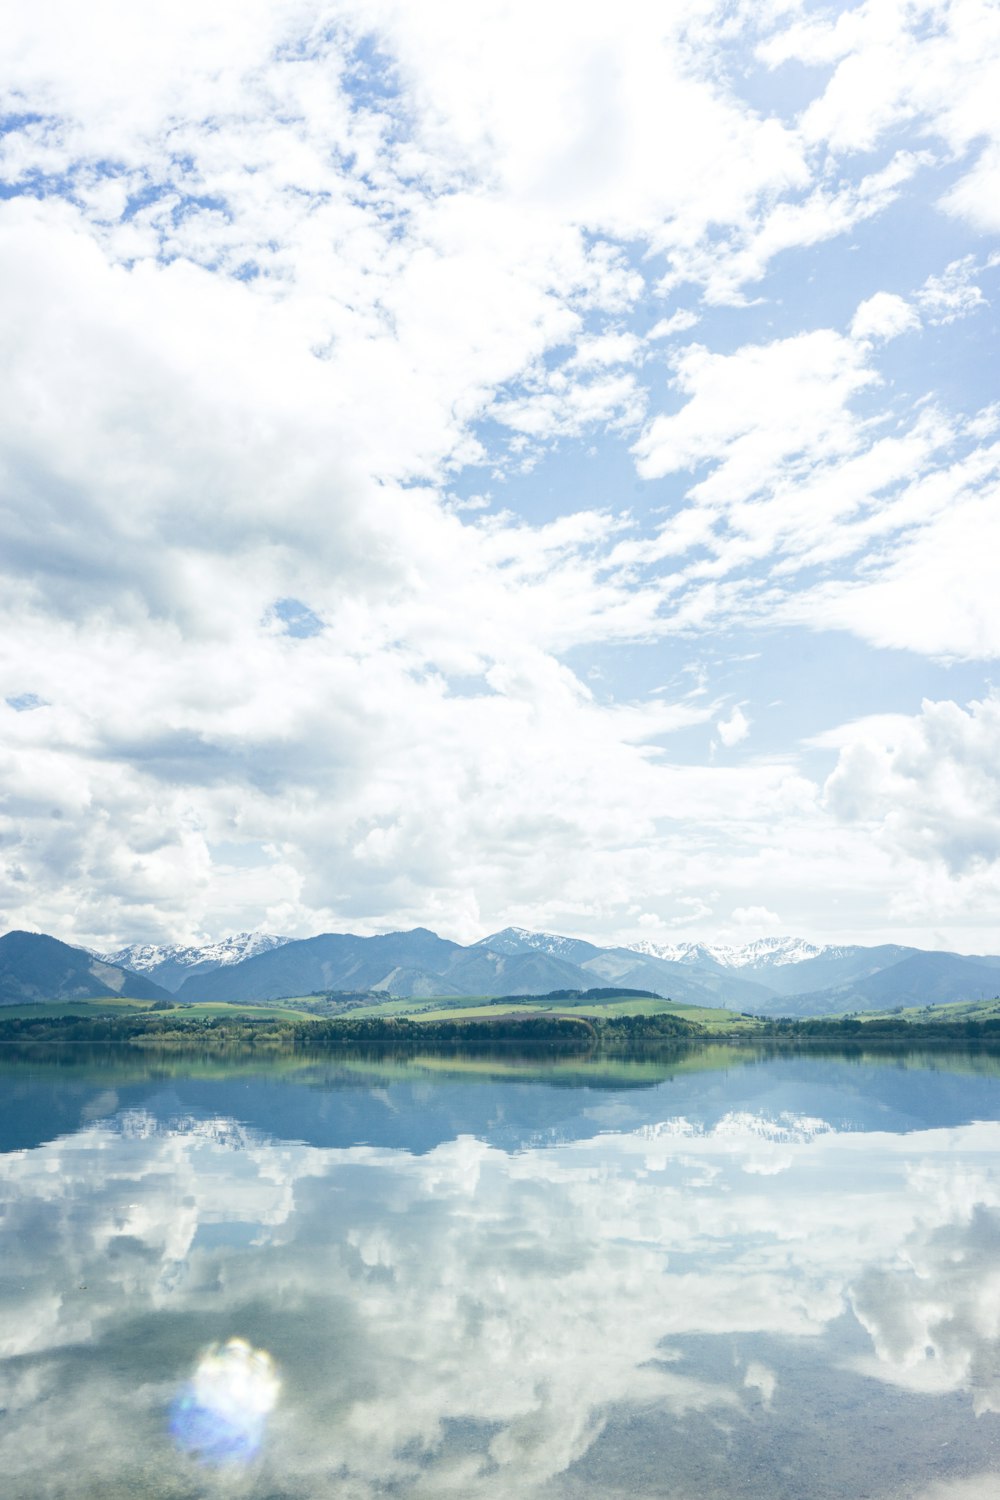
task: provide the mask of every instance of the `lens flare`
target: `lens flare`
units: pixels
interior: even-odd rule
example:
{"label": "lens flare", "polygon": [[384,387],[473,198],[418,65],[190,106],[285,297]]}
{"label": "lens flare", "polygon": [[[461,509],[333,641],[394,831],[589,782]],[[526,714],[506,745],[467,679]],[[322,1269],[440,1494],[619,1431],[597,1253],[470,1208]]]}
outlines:
{"label": "lens flare", "polygon": [[272,1358],[265,1350],[255,1349],[242,1338],[233,1338],[224,1344],[211,1346],[203,1353],[193,1375],[175,1399],[171,1409],[170,1429],[178,1445],[185,1451],[207,1463],[217,1464],[249,1460],[257,1453],[263,1440],[267,1419],[277,1400],[280,1383]]}

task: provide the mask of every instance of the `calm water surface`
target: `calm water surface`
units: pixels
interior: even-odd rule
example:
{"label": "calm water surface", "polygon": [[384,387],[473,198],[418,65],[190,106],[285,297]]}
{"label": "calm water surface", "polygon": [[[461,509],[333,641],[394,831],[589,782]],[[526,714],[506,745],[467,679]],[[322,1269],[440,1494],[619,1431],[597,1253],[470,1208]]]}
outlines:
{"label": "calm water surface", "polygon": [[364,1500],[376,1496],[581,1500],[654,1496],[680,1500],[992,1500],[1000,1491],[1000,1065],[984,1057],[772,1056],[719,1049],[613,1065],[503,1058],[345,1056],[270,1063],[151,1062],[131,1053],[52,1049],[27,1057],[0,1051],[0,1490],[6,1500],[231,1497],[258,1500]]}

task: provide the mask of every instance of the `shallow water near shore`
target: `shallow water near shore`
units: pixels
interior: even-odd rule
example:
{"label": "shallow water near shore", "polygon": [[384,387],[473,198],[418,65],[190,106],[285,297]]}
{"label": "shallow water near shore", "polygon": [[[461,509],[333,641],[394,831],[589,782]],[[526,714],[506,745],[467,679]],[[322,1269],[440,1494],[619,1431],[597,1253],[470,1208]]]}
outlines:
{"label": "shallow water near shore", "polygon": [[0,1051],[0,1471],[9,1500],[234,1497],[262,1500],[477,1497],[835,1500],[983,1500],[1000,1495],[1000,1062],[981,1053],[809,1054],[717,1046],[602,1060],[549,1055],[361,1052],[275,1059],[151,1058],[115,1048]]}

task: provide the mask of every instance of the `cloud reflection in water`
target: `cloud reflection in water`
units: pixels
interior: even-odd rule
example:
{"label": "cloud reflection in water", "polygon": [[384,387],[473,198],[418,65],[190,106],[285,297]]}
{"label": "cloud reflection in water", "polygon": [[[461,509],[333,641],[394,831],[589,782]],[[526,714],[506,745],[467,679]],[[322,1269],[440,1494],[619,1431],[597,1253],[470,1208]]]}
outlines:
{"label": "cloud reflection in water", "polygon": [[[996,1305],[1000,1243],[1000,1120],[986,1119],[907,1132],[842,1130],[806,1111],[778,1068],[760,1073],[759,1096],[704,1120],[679,1111],[667,1090],[631,1096],[613,1131],[508,1152],[466,1133],[419,1152],[361,1143],[329,1147],[254,1135],[232,1119],[132,1112],[0,1160],[0,1262],[0,1380],[2,1500],[70,1500],[62,1477],[74,1475],[73,1500],[157,1495],[157,1500],[371,1500],[391,1492],[428,1500],[453,1492],[468,1500],[608,1500],[654,1492],[672,1500],[789,1496],[787,1476],[808,1470],[810,1500],[869,1494],[880,1500],[968,1500],[963,1490],[933,1489],[988,1470],[1000,1425]],[[492,1085],[512,1118],[522,1096],[514,1085]],[[228,1335],[249,1330],[281,1366],[282,1390],[270,1355]],[[853,1109],[859,1074],[844,1070],[843,1097]]]}

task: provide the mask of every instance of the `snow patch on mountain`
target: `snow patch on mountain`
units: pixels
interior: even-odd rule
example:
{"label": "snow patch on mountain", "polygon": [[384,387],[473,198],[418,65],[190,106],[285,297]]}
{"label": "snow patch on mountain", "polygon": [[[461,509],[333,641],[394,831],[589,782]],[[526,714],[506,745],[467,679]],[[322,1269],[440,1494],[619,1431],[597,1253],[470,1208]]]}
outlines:
{"label": "snow patch on mountain", "polygon": [[99,955],[104,961],[140,973],[153,971],[169,963],[185,968],[210,965],[214,967],[228,966],[283,945],[290,940],[286,937],[257,932],[243,932],[204,946],[135,944],[116,951]]}
{"label": "snow patch on mountain", "polygon": [[482,940],[474,946],[487,948],[494,952],[510,954],[530,949],[557,957],[568,957],[573,950],[579,946],[578,940],[547,933],[537,932],[515,926],[510,926]]}
{"label": "snow patch on mountain", "polygon": [[715,945],[686,942],[661,944],[645,941],[628,945],[630,950],[650,956],[693,966],[709,961],[727,968],[775,967],[798,963],[824,955],[835,956],[839,950],[818,946],[799,938],[785,937],[767,937],[753,940],[741,946]]}

